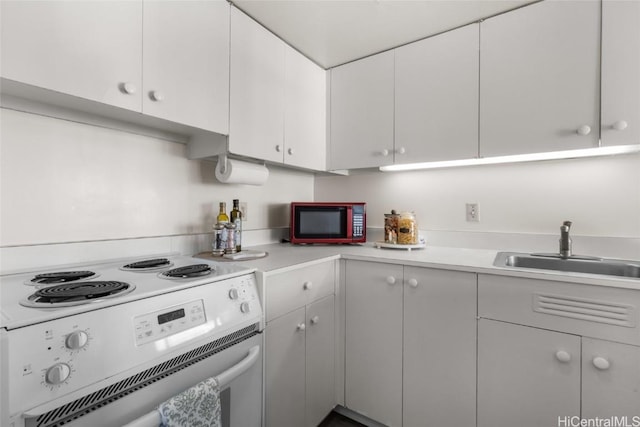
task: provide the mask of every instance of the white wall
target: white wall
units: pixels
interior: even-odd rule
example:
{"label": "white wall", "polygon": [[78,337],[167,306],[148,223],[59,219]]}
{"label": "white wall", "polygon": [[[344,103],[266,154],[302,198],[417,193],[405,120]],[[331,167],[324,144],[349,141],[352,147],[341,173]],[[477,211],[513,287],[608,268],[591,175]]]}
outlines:
{"label": "white wall", "polygon": [[[640,154],[615,157],[580,159],[521,164],[501,165],[393,173],[372,172],[346,177],[317,177],[315,183],[315,197],[318,201],[341,200],[365,201],[368,205],[368,221],[370,226],[383,227],[383,214],[391,211],[413,210],[417,213],[421,229],[431,230],[557,234],[563,220],[573,220],[572,232],[577,235],[640,238]],[[480,223],[471,223],[465,221],[465,203],[479,203]]]}
{"label": "white wall", "polygon": [[270,176],[265,186],[230,185],[218,183],[214,174],[215,162],[187,160],[185,145],[161,139],[110,129],[5,109],[1,109],[0,184],[0,247],[111,239],[174,235],[209,232],[217,214],[219,201],[225,201],[229,210],[233,197],[248,202],[248,219],[244,229],[255,230],[288,226],[288,204],[293,200],[313,200],[313,175],[270,166]]}

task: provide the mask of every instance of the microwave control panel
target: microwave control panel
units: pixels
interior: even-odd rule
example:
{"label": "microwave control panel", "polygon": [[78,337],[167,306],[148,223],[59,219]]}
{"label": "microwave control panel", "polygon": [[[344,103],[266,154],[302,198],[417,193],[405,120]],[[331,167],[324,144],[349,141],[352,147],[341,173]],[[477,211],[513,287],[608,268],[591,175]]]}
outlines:
{"label": "microwave control panel", "polygon": [[353,227],[352,231],[353,235],[353,238],[360,238],[364,236],[365,228],[365,219],[364,221],[365,214],[365,210],[364,206],[360,205],[355,205],[353,208],[352,219],[352,223]]}

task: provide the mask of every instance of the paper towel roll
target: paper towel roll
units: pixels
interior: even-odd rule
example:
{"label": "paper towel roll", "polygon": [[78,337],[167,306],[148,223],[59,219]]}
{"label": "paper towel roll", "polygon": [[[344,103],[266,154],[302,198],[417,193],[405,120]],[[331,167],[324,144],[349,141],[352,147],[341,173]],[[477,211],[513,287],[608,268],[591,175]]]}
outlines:
{"label": "paper towel roll", "polygon": [[233,159],[229,159],[222,155],[219,156],[215,171],[215,175],[218,180],[223,183],[236,184],[263,185],[268,180],[269,172],[266,166]]}

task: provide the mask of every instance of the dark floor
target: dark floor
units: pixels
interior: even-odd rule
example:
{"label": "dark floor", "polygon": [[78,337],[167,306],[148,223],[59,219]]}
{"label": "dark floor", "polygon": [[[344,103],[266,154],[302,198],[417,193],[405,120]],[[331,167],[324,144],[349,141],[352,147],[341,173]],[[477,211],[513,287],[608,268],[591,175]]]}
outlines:
{"label": "dark floor", "polygon": [[331,412],[322,422],[318,427],[364,427],[364,425],[362,424],[335,412]]}

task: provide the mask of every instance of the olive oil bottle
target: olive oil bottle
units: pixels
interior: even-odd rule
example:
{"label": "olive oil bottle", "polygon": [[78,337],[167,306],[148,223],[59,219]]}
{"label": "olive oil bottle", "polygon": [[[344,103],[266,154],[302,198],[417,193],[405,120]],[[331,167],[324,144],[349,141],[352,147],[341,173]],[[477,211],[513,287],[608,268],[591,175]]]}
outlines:
{"label": "olive oil bottle", "polygon": [[233,203],[233,208],[230,214],[231,216],[231,222],[236,225],[236,247],[237,253],[241,251],[242,222],[242,213],[239,208],[239,200],[234,198]]}

